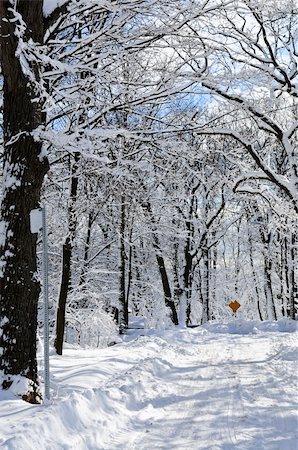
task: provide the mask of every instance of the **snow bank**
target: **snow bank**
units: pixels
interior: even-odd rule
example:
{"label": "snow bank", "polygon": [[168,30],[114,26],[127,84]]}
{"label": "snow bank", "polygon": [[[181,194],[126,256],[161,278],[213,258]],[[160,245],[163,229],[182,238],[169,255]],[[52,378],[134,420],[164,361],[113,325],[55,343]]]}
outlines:
{"label": "snow bank", "polygon": [[237,321],[225,323],[214,322],[192,329],[173,328],[166,331],[142,330],[133,330],[117,345],[103,349],[83,350],[67,346],[62,357],[51,353],[51,401],[44,405],[30,405],[18,399],[9,391],[0,392],[0,450],[125,450],[158,448],[163,450],[174,449],[191,449],[200,450],[213,449],[270,450],[289,450],[297,447],[297,361],[298,357],[296,323],[282,320],[277,322]]}
{"label": "snow bank", "polygon": [[[297,348],[291,349],[292,348],[288,348],[284,349],[279,357],[279,359],[286,361],[293,361],[297,363],[298,361],[298,350]],[[297,443],[298,445],[298,442]]]}
{"label": "snow bank", "polygon": [[260,332],[293,332],[298,331],[298,322],[290,319],[282,319],[274,322],[270,321],[259,322],[261,321],[245,320],[235,320],[223,323],[224,322],[210,322],[202,326],[201,328],[213,333],[247,334],[254,334]]}

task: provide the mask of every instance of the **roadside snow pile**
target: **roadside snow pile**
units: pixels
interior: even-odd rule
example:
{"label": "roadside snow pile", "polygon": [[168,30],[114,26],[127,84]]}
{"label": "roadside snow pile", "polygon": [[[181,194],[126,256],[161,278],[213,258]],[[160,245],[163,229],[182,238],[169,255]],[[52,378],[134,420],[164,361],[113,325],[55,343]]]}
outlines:
{"label": "roadside snow pile", "polygon": [[223,323],[224,322],[210,322],[202,326],[202,328],[214,333],[246,334],[257,333],[260,331],[275,332],[291,332],[298,331],[298,321],[294,321],[289,319],[281,319],[275,322],[269,321],[259,322],[261,321],[245,320],[239,319],[235,320]]}
{"label": "roadside snow pile", "polygon": [[297,340],[296,323],[289,321],[259,323],[255,322],[236,321],[227,323],[210,323],[195,329],[171,329],[166,331],[142,330],[133,330],[117,345],[105,349],[81,350],[68,347],[62,357],[51,354],[51,402],[46,405],[30,405],[16,398],[8,391],[1,393],[0,424],[0,449],[7,450],[148,450],[154,449],[197,450],[296,450],[298,441],[297,416]]}
{"label": "roadside snow pile", "polygon": [[[279,358],[280,359],[286,361],[294,361],[296,364],[298,361],[298,348],[292,348],[294,349],[289,348],[285,348],[287,349],[284,349]],[[298,422],[297,425],[298,427]],[[298,446],[298,443],[297,444]]]}

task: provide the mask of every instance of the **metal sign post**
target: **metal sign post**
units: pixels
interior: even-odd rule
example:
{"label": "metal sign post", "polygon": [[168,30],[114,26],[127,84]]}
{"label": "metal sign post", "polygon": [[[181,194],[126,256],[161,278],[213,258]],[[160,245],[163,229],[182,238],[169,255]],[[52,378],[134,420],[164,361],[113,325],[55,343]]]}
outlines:
{"label": "metal sign post", "polygon": [[44,381],[45,397],[48,401],[50,398],[50,379],[49,356],[49,311],[48,288],[48,239],[47,232],[46,209],[43,205],[42,212],[42,232],[43,254],[43,280],[44,314]]}
{"label": "metal sign post", "polygon": [[48,289],[48,250],[46,212],[45,207],[41,208],[35,209],[30,212],[30,227],[32,233],[39,233],[42,229],[42,244],[43,252],[42,250],[43,258],[42,268],[43,274],[43,284],[44,316],[44,395],[47,400],[51,399],[50,398],[50,380],[49,357],[49,312]]}

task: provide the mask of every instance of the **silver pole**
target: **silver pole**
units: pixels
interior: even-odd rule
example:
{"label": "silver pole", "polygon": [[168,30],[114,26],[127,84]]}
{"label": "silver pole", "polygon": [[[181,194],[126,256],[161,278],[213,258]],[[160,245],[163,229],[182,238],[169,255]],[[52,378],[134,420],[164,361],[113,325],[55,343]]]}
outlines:
{"label": "silver pole", "polygon": [[50,378],[49,355],[49,311],[48,288],[48,241],[47,230],[46,213],[46,209],[43,205],[42,212],[42,227],[43,259],[43,286],[44,308],[44,394],[46,399],[49,400],[50,398]]}

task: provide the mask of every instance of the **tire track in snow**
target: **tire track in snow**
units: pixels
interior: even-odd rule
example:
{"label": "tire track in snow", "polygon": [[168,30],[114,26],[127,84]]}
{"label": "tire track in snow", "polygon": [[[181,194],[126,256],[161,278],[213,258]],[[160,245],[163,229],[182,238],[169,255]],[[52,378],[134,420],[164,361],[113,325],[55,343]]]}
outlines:
{"label": "tire track in snow", "polygon": [[[200,438],[201,427],[200,420],[205,415],[226,424],[211,430],[208,436],[210,444],[209,449],[217,449],[221,448],[220,443],[223,442],[233,445],[237,442],[234,425],[230,418],[231,411],[231,401],[233,404],[234,399],[230,381],[231,372],[226,368],[223,372],[221,364],[228,359],[229,349],[227,345],[219,350],[216,345],[208,342],[202,342],[200,348],[204,350],[200,357],[190,359],[180,366],[180,371],[189,369],[189,374],[185,376],[182,381],[174,378],[179,374],[179,366],[176,375],[169,374],[169,379],[173,382],[172,391],[173,401],[163,408],[163,417],[161,420],[166,424],[169,417],[176,417],[182,429],[179,434],[175,429],[163,427],[163,435],[164,445],[160,442],[154,444],[147,430],[143,430],[140,434],[132,439],[126,448],[130,450],[139,449],[163,448],[196,449]],[[221,389],[229,391],[228,405],[225,409],[222,403],[224,396],[222,395],[221,401],[218,406],[216,397],[207,399],[208,391],[212,396],[212,392],[216,393],[219,386],[219,380],[220,378]],[[173,447],[170,443],[173,437],[180,442],[180,447]],[[198,367],[190,369],[188,366],[191,362],[191,368],[195,363]],[[179,391],[179,398],[174,399],[178,389]],[[202,355],[206,356],[202,360]],[[185,423],[190,424],[185,427]]]}
{"label": "tire track in snow", "polygon": [[[247,398],[262,395],[277,405],[279,397],[265,390],[271,386],[270,377],[275,380],[275,372],[267,368],[268,363],[275,360],[280,353],[280,348],[276,349],[275,342],[270,342],[270,337],[258,338],[257,344],[266,346],[256,352],[252,351],[253,337],[241,336],[221,335],[212,342],[207,338],[200,336],[200,342],[194,350],[187,355],[183,355],[183,347],[169,344],[156,346],[156,352],[138,361],[128,369],[109,381],[110,389],[118,389],[123,395],[123,406],[130,411],[117,426],[117,431],[111,439],[95,450],[151,450],[155,449],[172,450],[254,450],[281,450],[268,442],[267,430],[262,429],[261,415],[248,402]],[[273,416],[270,425],[268,421],[264,424],[276,428],[276,422]],[[255,383],[258,376],[265,386],[261,388]],[[139,376],[142,381],[139,388],[135,391]],[[199,443],[208,441],[208,446]]]}
{"label": "tire track in snow", "polygon": [[[260,347],[255,355],[249,347],[253,344],[253,335],[249,338],[242,336],[237,339],[237,345],[231,347],[233,363],[231,367],[231,374],[235,381],[234,387],[231,392],[229,413],[230,421],[229,427],[232,431],[231,420],[233,420],[235,433],[232,437],[231,448],[267,450],[280,450],[284,448],[290,449],[292,447],[280,447],[284,444],[271,442],[270,430],[278,430],[279,436],[286,436],[291,431],[287,423],[283,410],[279,407],[281,399],[287,399],[288,395],[283,386],[284,379],[277,376],[273,363],[282,352],[283,345],[275,342],[269,335],[261,337],[258,336],[256,342]],[[289,444],[296,448],[297,444]]]}

